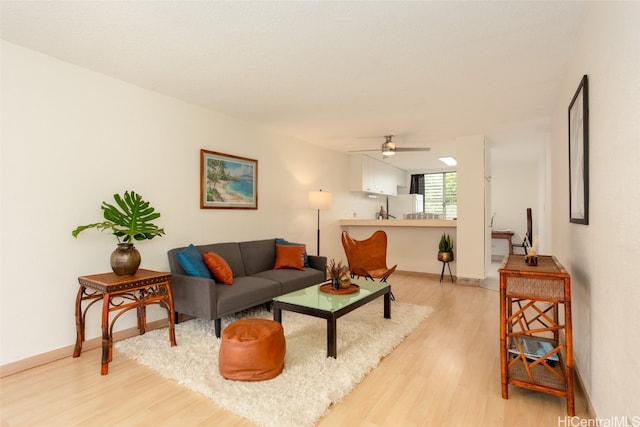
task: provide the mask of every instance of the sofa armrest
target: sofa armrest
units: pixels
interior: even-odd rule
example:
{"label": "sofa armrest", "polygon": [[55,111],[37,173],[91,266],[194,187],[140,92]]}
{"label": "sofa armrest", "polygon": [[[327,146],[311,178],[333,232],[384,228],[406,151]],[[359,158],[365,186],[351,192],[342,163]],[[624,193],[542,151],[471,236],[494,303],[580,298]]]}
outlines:
{"label": "sofa armrest", "polygon": [[307,255],[308,257],[309,265],[313,268],[318,270],[321,271],[326,274],[327,262],[327,258],[324,256],[319,256]]}
{"label": "sofa armrest", "polygon": [[212,279],[196,277],[177,273],[173,273],[170,280],[174,301],[174,308],[176,312],[185,314],[192,316],[210,320],[217,318],[217,314],[216,310],[217,290],[216,282]]}

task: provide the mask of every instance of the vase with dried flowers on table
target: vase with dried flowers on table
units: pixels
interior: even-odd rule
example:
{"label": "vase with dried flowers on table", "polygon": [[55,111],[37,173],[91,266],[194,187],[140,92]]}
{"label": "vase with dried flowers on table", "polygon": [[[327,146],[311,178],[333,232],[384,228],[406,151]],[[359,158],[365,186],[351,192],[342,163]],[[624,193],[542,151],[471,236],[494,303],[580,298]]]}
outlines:
{"label": "vase with dried flowers on table", "polygon": [[347,288],[351,285],[349,277],[349,267],[342,264],[342,261],[337,262],[333,259],[329,261],[327,269],[329,276],[331,280],[331,285],[333,289],[337,290],[341,288]]}
{"label": "vase with dried flowers on table", "polygon": [[348,265],[343,265],[341,261],[337,262],[334,260],[330,260],[327,266],[327,271],[330,281],[320,286],[320,290],[326,293],[343,295],[358,292],[360,288],[358,285],[351,283],[350,277],[350,273]]}

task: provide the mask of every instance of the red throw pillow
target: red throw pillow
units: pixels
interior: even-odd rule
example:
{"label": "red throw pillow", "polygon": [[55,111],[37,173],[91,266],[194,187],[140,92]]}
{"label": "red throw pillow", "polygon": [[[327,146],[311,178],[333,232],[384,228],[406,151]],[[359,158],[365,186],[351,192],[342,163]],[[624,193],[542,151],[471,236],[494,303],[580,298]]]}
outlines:
{"label": "red throw pillow", "polygon": [[202,258],[207,267],[211,272],[216,281],[226,285],[231,285],[233,282],[233,274],[231,269],[228,263],[219,255],[212,252],[208,252],[203,254]]}
{"label": "red throw pillow", "polygon": [[304,246],[288,245],[276,245],[276,260],[274,269],[293,269],[304,270],[304,256],[305,248]]}

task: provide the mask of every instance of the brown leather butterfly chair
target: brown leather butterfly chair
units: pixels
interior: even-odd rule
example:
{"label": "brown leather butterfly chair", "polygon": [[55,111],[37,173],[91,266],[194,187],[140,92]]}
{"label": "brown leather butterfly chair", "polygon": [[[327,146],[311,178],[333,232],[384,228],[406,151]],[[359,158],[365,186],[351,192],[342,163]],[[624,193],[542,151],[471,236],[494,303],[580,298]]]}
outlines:
{"label": "brown leather butterfly chair", "polygon": [[378,230],[371,236],[364,240],[357,240],[353,238],[344,230],[342,234],[342,242],[346,255],[350,272],[352,277],[364,277],[371,280],[378,279],[382,282],[386,282],[387,278],[396,270],[397,264],[390,268],[386,266],[387,236],[383,230]]}

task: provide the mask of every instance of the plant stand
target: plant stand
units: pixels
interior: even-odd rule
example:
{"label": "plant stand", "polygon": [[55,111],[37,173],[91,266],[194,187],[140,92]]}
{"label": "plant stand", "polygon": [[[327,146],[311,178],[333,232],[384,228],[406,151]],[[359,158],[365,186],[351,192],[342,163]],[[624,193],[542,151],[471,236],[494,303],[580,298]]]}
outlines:
{"label": "plant stand", "polygon": [[445,267],[448,267],[451,280],[452,283],[455,283],[452,275],[450,266],[450,262],[454,261],[454,255],[452,251],[442,251],[442,250],[438,252],[438,260],[443,263],[442,269],[440,277],[440,282],[442,282],[444,277]]}
{"label": "plant stand", "polygon": [[451,270],[449,263],[449,261],[442,261],[443,265],[442,264],[442,269],[440,277],[440,282],[442,282],[444,277],[445,270],[445,266],[448,267],[449,273],[451,280],[452,283],[454,283],[454,280],[452,275]]}

